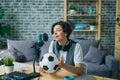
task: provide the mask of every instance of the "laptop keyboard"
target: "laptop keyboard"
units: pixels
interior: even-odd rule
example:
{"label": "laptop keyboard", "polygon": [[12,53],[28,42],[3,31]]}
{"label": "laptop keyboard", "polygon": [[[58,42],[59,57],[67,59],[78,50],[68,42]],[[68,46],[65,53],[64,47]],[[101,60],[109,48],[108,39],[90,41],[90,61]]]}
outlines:
{"label": "laptop keyboard", "polygon": [[[8,74],[0,75],[0,80],[30,80],[31,78],[35,78],[35,76],[33,76],[33,75],[22,72],[14,71],[16,72],[12,72]],[[37,75],[36,77],[38,77]]]}

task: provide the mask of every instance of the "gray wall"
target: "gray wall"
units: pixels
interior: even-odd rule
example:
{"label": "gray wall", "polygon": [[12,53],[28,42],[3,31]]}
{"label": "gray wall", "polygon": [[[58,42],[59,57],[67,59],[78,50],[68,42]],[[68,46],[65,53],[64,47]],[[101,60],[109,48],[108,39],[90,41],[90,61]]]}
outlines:
{"label": "gray wall", "polygon": [[[10,24],[12,29],[10,39],[36,39],[36,38],[39,33],[41,33],[45,32],[49,34],[50,38],[52,38],[51,31],[50,33],[51,25],[55,22],[61,20],[63,20],[64,14],[64,0],[0,0],[0,4],[3,8],[5,13],[3,18],[0,22]],[[116,0],[102,0],[102,5],[101,26],[101,49],[106,51],[110,54],[114,54],[114,40],[115,26],[115,22]],[[78,32],[79,33],[74,33],[70,36],[75,37],[80,37],[86,35],[86,34],[83,34],[83,35]],[[91,37],[89,36],[88,36],[89,38]],[[90,33],[86,33],[88,34]]]}

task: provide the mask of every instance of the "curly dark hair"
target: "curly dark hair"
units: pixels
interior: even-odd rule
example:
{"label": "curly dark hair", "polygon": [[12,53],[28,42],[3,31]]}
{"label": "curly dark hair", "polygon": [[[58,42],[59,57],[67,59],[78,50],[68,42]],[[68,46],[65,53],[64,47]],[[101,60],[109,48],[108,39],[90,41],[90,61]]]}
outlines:
{"label": "curly dark hair", "polygon": [[61,25],[61,26],[63,30],[63,32],[67,33],[68,34],[67,37],[68,38],[72,32],[72,29],[69,23],[64,21],[61,21],[54,23],[52,26],[51,32],[53,35],[54,31],[53,30],[56,25]]}

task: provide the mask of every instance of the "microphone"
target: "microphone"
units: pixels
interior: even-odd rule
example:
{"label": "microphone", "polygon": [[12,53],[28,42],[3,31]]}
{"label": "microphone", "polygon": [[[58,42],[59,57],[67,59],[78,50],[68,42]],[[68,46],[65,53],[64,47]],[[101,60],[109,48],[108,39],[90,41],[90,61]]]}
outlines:
{"label": "microphone", "polygon": [[39,34],[38,37],[38,47],[42,47],[44,45],[44,41],[48,41],[48,34],[46,33],[41,33],[43,34]]}
{"label": "microphone", "polygon": [[35,58],[33,62],[33,72],[29,75],[32,75],[34,77],[39,77],[40,75],[40,73],[36,72],[35,67],[35,63],[36,59],[38,63],[39,62],[39,58],[41,53],[41,48],[44,44],[45,41],[48,41],[48,34],[47,33],[43,33],[38,35],[38,40],[36,44],[35,45]]}
{"label": "microphone", "polygon": [[48,34],[46,33],[41,33],[43,34],[39,34],[38,37],[38,42],[36,44],[36,50],[37,48],[36,52],[37,50],[36,54],[37,58],[36,61],[39,62],[40,52],[41,54],[41,48],[44,44],[45,41],[48,41]]}

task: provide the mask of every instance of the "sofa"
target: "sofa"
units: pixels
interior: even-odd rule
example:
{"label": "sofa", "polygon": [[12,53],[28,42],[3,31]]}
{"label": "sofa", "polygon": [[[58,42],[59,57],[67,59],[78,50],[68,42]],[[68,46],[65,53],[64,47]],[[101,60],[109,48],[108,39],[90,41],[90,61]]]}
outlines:
{"label": "sofa", "polygon": [[[114,78],[118,79],[119,70],[119,66],[117,65],[119,65],[118,61],[113,57],[115,56],[110,55],[104,51],[103,51],[98,48],[100,41],[98,40],[85,40],[75,39],[71,39],[73,40],[79,43],[80,43],[80,44],[82,48],[83,54],[84,59],[83,57],[83,64],[84,62],[87,66],[87,74],[101,76],[112,78]],[[0,58],[2,58],[7,55],[13,55],[15,57],[15,61],[29,64],[32,64],[35,57],[36,51],[35,44],[38,42],[35,40],[7,40],[7,49],[3,51],[0,52]],[[40,57],[46,53],[48,52],[48,50],[51,40],[48,40],[48,41],[44,43],[44,45],[40,48],[41,52],[40,54],[39,52],[39,55]],[[40,64],[39,63],[39,57],[37,61],[36,60],[36,65]]]}

